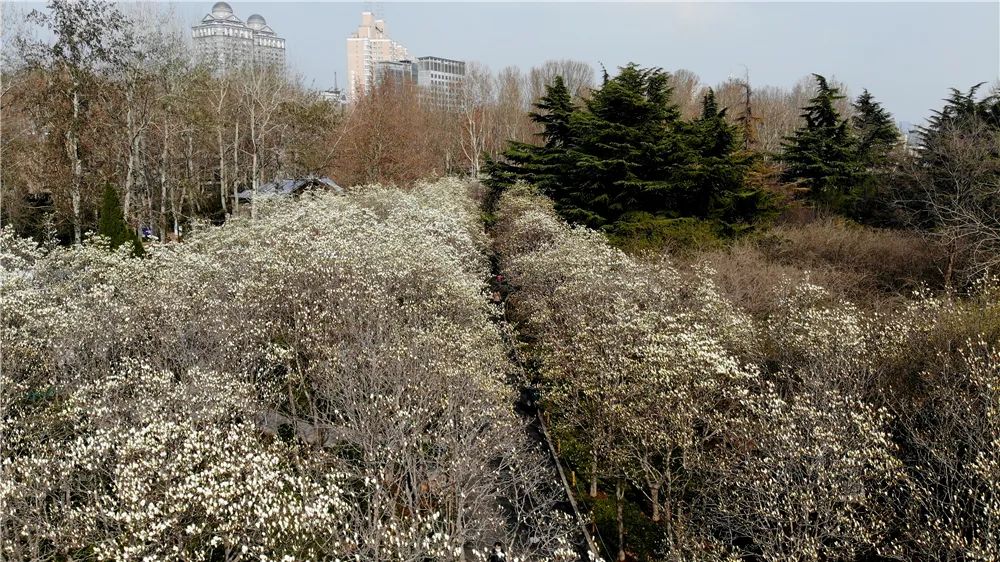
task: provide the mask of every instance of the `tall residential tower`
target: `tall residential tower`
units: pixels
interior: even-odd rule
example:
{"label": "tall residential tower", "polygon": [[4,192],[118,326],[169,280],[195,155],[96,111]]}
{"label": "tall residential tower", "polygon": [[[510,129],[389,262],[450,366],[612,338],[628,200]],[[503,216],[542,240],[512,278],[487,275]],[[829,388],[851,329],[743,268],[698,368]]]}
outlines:
{"label": "tall residential tower", "polygon": [[404,46],[388,37],[384,20],[375,19],[373,12],[362,12],[362,21],[356,32],[347,38],[348,80],[348,99],[354,101],[372,89],[376,82],[376,69],[379,62],[410,60],[409,52]]}
{"label": "tall residential tower", "polygon": [[206,15],[199,24],[192,27],[192,35],[196,51],[202,59],[215,65],[221,70],[227,70],[251,64],[284,68],[285,62],[285,40],[277,35],[260,14],[252,14],[245,23],[237,17],[228,3],[220,1],[213,6],[211,13]]}

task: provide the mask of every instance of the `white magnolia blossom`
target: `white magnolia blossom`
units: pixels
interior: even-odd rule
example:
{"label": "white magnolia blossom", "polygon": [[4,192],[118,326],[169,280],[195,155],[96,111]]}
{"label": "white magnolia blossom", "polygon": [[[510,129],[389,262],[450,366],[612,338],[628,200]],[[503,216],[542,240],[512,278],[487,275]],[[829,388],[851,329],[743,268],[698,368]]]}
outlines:
{"label": "white magnolia blossom", "polygon": [[39,249],[3,230],[0,257],[3,437],[0,543],[4,559],[200,560],[446,560],[481,554],[495,541],[503,541],[514,560],[576,559],[569,542],[572,520],[554,507],[561,494],[554,471],[513,410],[515,373],[486,293],[487,244],[472,187],[455,179],[406,190],[367,185],[344,196],[325,194],[262,205],[255,220],[235,218],[223,227],[201,227],[183,244],[157,245],[144,260],[109,251],[97,239],[80,247]]}

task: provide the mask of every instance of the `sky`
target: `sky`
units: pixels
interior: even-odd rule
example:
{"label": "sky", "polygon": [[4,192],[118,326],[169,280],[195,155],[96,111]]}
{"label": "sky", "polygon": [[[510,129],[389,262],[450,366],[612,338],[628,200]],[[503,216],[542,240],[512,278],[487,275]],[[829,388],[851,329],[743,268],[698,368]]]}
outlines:
{"label": "sky", "polygon": [[[346,37],[357,28],[362,10],[371,10],[384,19],[389,35],[406,46],[414,56],[430,55],[484,63],[494,70],[510,65],[526,70],[549,59],[569,58],[612,69],[630,62],[672,70],[688,68],[710,86],[748,71],[752,84],[788,87],[814,71],[845,83],[854,96],[866,87],[900,120],[919,124],[953,87],[965,89],[976,83],[1000,80],[1000,2],[959,3],[871,2],[698,3],[554,2],[245,2],[230,0],[237,17],[244,19],[259,12],[279,35],[285,38],[289,66],[311,85],[322,90],[333,86],[335,73],[343,88],[346,74]],[[182,25],[189,27],[210,11],[214,0],[175,3],[170,6]]]}

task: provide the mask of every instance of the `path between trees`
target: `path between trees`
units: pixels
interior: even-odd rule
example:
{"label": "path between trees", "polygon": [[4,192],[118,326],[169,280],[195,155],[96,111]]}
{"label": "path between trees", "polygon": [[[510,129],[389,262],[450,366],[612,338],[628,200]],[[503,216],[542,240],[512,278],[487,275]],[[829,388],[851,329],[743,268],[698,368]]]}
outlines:
{"label": "path between trees", "polygon": [[[597,559],[598,548],[588,529],[560,460],[542,412],[537,406],[538,389],[526,379],[518,381],[510,381],[519,387],[520,393],[517,401],[514,406],[517,414],[531,421],[525,426],[525,431],[529,438],[545,447],[556,470],[568,501],[563,508],[573,517],[580,529],[582,540],[578,540],[576,546],[582,560],[591,561]],[[493,316],[499,325],[499,330],[506,342],[510,361],[516,366],[519,373],[529,373],[529,367],[519,351],[520,337],[513,324],[509,321],[506,303],[511,289],[505,280],[499,258],[496,254],[490,254],[490,298],[501,307],[501,315]],[[483,202],[484,215],[490,215],[495,212],[496,202],[494,198],[487,196]],[[483,224],[492,242],[493,234],[488,224]]]}

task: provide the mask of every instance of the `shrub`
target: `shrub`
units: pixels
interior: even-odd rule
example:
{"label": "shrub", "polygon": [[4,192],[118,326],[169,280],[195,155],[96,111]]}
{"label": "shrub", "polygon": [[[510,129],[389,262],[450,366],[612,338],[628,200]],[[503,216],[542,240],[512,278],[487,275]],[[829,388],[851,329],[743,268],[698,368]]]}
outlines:
{"label": "shrub", "polygon": [[944,289],[947,254],[936,244],[917,235],[900,231],[883,230],[827,219],[795,226],[789,225],[775,227],[762,234],[741,239],[724,248],[683,256],[689,262],[708,262],[717,273],[716,280],[730,301],[739,303],[759,318],[773,312],[780,291],[774,290],[790,283],[809,282],[823,287],[834,299],[849,300],[867,309],[890,311],[910,298],[914,291],[928,289],[940,291]]}
{"label": "shrub", "polygon": [[677,252],[688,252],[716,248],[722,244],[719,231],[719,226],[716,222],[692,218],[664,218],[636,212],[616,223],[609,233],[609,240],[617,246],[631,253],[672,251]]}
{"label": "shrub", "polygon": [[770,236],[761,241],[760,246],[770,260],[807,269],[831,268],[851,275],[854,286],[850,290],[855,298],[866,292],[898,292],[907,293],[922,286],[943,288],[943,272],[947,257],[941,248],[914,233],[866,227],[833,219],[825,219],[798,227],[776,227],[769,232]]}

